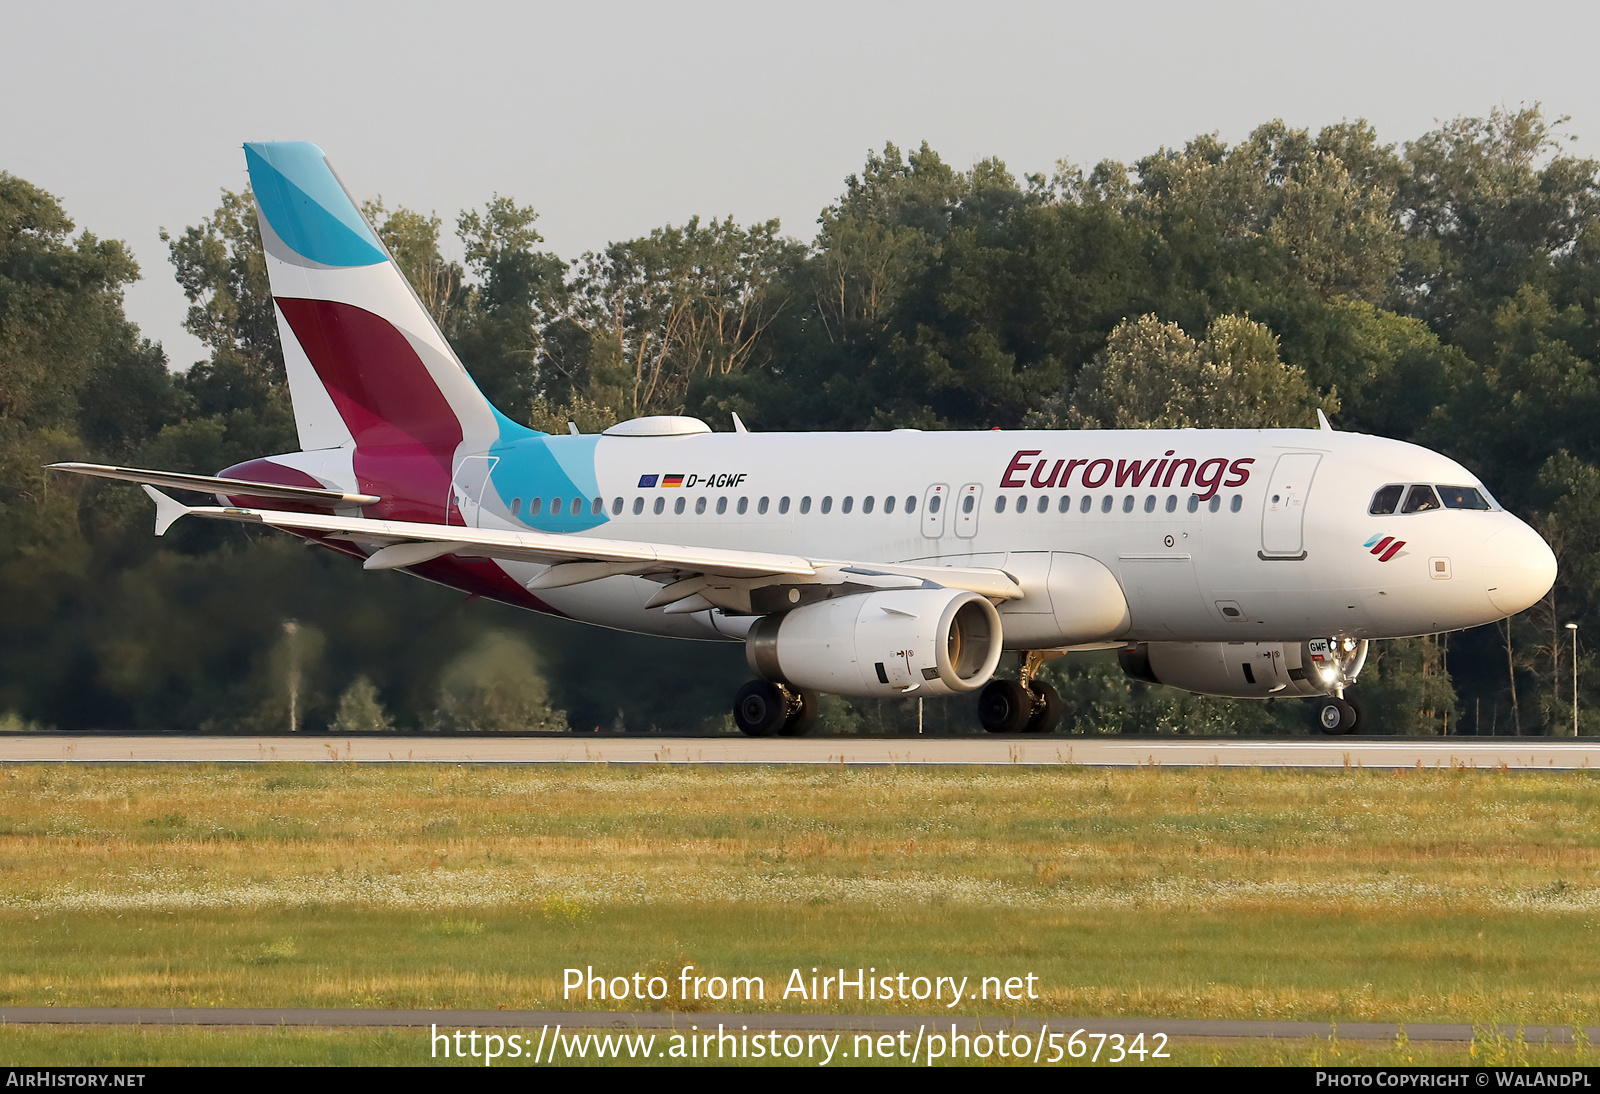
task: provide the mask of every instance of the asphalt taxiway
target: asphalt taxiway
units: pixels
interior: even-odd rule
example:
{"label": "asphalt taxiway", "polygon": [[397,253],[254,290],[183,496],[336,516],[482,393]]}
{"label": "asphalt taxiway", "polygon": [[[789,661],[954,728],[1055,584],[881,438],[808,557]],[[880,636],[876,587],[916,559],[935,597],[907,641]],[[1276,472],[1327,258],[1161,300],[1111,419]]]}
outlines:
{"label": "asphalt taxiway", "polygon": [[1233,739],[1038,737],[1033,738],[839,737],[789,738],[610,736],[571,734],[544,736],[339,736],[315,734],[273,736],[76,734],[19,733],[0,737],[0,763],[251,763],[658,764],[958,765],[1212,766],[1225,767],[1564,770],[1600,769],[1600,740],[1532,738],[1423,738]]}

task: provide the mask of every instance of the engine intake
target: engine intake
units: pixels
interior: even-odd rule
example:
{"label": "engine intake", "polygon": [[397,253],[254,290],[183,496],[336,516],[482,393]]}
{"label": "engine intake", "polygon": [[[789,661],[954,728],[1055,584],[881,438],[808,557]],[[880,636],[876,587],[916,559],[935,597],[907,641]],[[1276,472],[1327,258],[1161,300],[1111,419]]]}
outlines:
{"label": "engine intake", "polygon": [[1313,639],[1302,642],[1258,642],[1198,643],[1164,642],[1140,643],[1121,648],[1118,659],[1127,676],[1196,693],[1235,698],[1260,698],[1318,696],[1331,694],[1355,681],[1365,660],[1368,643],[1328,639]]}
{"label": "engine intake", "polygon": [[751,629],[745,646],[751,670],[764,677],[793,685],[842,695],[885,696],[914,691],[935,696],[970,692],[990,680],[1002,651],[1002,625],[995,607],[979,594],[962,590],[935,588],[885,591],[842,597],[763,617]]}

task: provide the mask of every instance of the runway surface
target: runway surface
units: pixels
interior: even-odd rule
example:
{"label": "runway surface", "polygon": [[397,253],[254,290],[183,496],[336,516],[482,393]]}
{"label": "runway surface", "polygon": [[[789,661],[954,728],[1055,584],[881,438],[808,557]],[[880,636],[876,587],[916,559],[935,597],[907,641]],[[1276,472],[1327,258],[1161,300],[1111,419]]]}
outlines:
{"label": "runway surface", "polygon": [[[1175,1038],[1258,1038],[1393,1041],[1402,1028],[1393,1023],[1330,1023],[1286,1021],[999,1017],[935,1015],[916,1016],[743,1013],[703,1013],[512,1010],[391,1010],[348,1008],[200,1008],[0,1007],[0,1024],[57,1025],[395,1027],[429,1030],[540,1030],[544,1028],[649,1030],[750,1031],[909,1032],[988,1032],[1008,1031],[1036,1035],[1043,1029],[1063,1034],[1163,1034]],[[1403,1027],[1409,1041],[1470,1042],[1481,1028],[1462,1024],[1416,1023]],[[1501,1026],[1497,1031],[1507,1039],[1521,1035],[1529,1043],[1572,1043],[1572,1026]],[[1585,1037],[1591,1043],[1600,1038],[1600,1028],[1585,1027]]]}
{"label": "runway surface", "polygon": [[23,733],[0,736],[0,763],[70,762],[85,763],[265,762],[523,764],[594,763],[639,764],[1031,765],[1146,766],[1247,766],[1313,768],[1463,768],[1527,770],[1600,769],[1600,739],[1465,738],[1210,739],[1044,738],[635,738],[571,735],[535,737],[335,736],[68,735]]}

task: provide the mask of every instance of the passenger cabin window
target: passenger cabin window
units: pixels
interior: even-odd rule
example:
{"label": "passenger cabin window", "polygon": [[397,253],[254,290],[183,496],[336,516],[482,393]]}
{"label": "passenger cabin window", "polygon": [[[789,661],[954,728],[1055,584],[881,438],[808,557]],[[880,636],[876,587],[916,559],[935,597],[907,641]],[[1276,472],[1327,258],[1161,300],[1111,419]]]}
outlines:
{"label": "passenger cabin window", "polygon": [[940,509],[942,500],[940,495],[934,495],[929,501],[929,513],[937,513]]}
{"label": "passenger cabin window", "polygon": [[660,515],[664,512],[665,504],[665,499],[662,497],[658,497],[654,500],[653,511],[654,515]]}
{"label": "passenger cabin window", "polygon": [[831,512],[833,500],[831,496],[825,496],[821,502],[820,509],[821,513],[825,515]]}
{"label": "passenger cabin window", "polygon": [[726,513],[727,505],[727,497],[720,497],[717,499],[716,510],[717,515],[723,515]]}
{"label": "passenger cabin window", "polygon": [[975,500],[973,495],[969,494],[963,499],[962,508],[962,512],[966,514],[971,514],[975,506]]}
{"label": "passenger cabin window", "polygon": [[1124,513],[1131,513],[1135,507],[1135,499],[1133,495],[1126,495],[1123,500],[1122,509]]}
{"label": "passenger cabin window", "polygon": [[1208,503],[1208,511],[1214,513],[1218,512],[1221,507],[1221,500],[1220,496],[1213,496]]}
{"label": "passenger cabin window", "polygon": [[874,497],[870,495],[863,498],[862,510],[863,514],[869,514],[873,512],[875,501]]}
{"label": "passenger cabin window", "polygon": [[1156,507],[1157,500],[1154,495],[1149,495],[1145,500],[1143,508],[1145,513],[1153,513]]}
{"label": "passenger cabin window", "polygon": [[779,506],[779,514],[787,514],[790,507],[790,500],[788,496],[785,496],[780,499]]}
{"label": "passenger cabin window", "polygon": [[1198,495],[1191,494],[1188,499],[1186,507],[1189,513],[1194,513],[1198,511],[1200,503]]}
{"label": "passenger cabin window", "polygon": [[799,512],[803,515],[809,513],[811,506],[811,500],[809,496],[803,496],[799,505]]}
{"label": "passenger cabin window", "polygon": [[703,515],[707,507],[707,499],[704,495],[696,499],[695,510],[696,515]]}
{"label": "passenger cabin window", "polygon": [[843,499],[841,507],[842,513],[847,514],[851,512],[853,507],[853,496],[847,496]]}
{"label": "passenger cabin window", "polygon": [[613,501],[611,511],[613,515],[621,515],[624,505],[624,500],[620,497],[616,497]]}
{"label": "passenger cabin window", "polygon": [[1472,487],[1438,486],[1437,489],[1442,499],[1444,507],[1453,509],[1490,510],[1490,504],[1480,491]]}
{"label": "passenger cabin window", "polygon": [[551,515],[561,515],[563,504],[563,499],[559,498],[554,498],[551,502],[550,511]]}
{"label": "passenger cabin window", "polygon": [[1164,509],[1168,513],[1172,513],[1176,511],[1177,505],[1177,499],[1176,495],[1169,495],[1166,500]]}
{"label": "passenger cabin window", "polygon": [[1071,508],[1071,500],[1070,495],[1062,495],[1059,502],[1058,511],[1063,514],[1070,512]]}
{"label": "passenger cabin window", "polygon": [[1110,513],[1113,506],[1114,500],[1111,495],[1105,495],[1102,501],[1101,510],[1104,513]]}
{"label": "passenger cabin window", "polygon": [[[907,496],[905,503],[905,513],[912,514],[916,511],[917,501],[916,496]],[[937,501],[936,497],[931,507],[936,511]]]}
{"label": "passenger cabin window", "polygon": [[1430,511],[1441,507],[1438,497],[1431,486],[1423,485],[1415,485],[1410,488],[1403,506],[1402,512],[1407,514]]}
{"label": "passenger cabin window", "polygon": [[1236,513],[1241,512],[1243,500],[1241,495],[1235,495],[1231,497],[1230,507],[1230,511]]}
{"label": "passenger cabin window", "polygon": [[[1002,495],[996,497],[995,506],[995,513],[1001,513],[1005,512],[1008,504],[1006,497]],[[970,512],[970,505],[967,507]],[[970,498],[967,500],[970,502]]]}
{"label": "passenger cabin window", "polygon": [[764,496],[758,500],[757,510],[759,515],[764,515],[768,512],[769,506],[769,498]]}
{"label": "passenger cabin window", "polygon": [[516,517],[519,513],[521,506],[521,498],[517,497],[512,500],[510,507],[510,512],[513,517]]}
{"label": "passenger cabin window", "polygon": [[1040,495],[1037,501],[1036,512],[1040,514],[1048,513],[1049,508],[1049,498],[1045,495]]}
{"label": "passenger cabin window", "polygon": [[1088,513],[1092,506],[1092,497],[1088,495],[1084,495],[1080,502],[1080,513]]}
{"label": "passenger cabin window", "polygon": [[885,514],[892,514],[895,510],[897,500],[895,496],[890,495],[885,497],[883,510]]}
{"label": "passenger cabin window", "polygon": [[632,514],[637,515],[642,514],[646,500],[642,497],[635,497],[632,507]]}
{"label": "passenger cabin window", "polygon": [[686,499],[680,496],[675,500],[674,507],[674,515],[681,515],[685,512]]}
{"label": "passenger cabin window", "polygon": [[[747,514],[749,502],[747,497],[740,497],[736,507],[737,514],[741,516]],[[763,506],[763,512],[765,507]]]}
{"label": "passenger cabin window", "polygon": [[1369,515],[1389,515],[1394,513],[1399,503],[1404,490],[1403,485],[1386,485],[1379,489],[1375,494],[1369,507]]}
{"label": "passenger cabin window", "polygon": [[604,509],[604,503],[602,498],[597,497],[592,500],[591,511],[591,515],[600,515]]}

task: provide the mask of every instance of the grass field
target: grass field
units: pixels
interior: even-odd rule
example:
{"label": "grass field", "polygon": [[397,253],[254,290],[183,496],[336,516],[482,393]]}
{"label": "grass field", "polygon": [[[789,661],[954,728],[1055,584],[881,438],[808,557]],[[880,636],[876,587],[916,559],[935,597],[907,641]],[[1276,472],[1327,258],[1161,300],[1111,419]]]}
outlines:
{"label": "grass field", "polygon": [[[430,1058],[427,1031],[268,1028],[185,1029],[81,1026],[52,1028],[0,1027],[0,1061],[31,1066],[276,1066],[299,1065],[348,1066],[485,1066],[481,1060]],[[1246,1039],[1173,1041],[1167,1059],[1117,1065],[1088,1059],[1063,1061],[1063,1066],[1576,1066],[1594,1067],[1600,1056],[1592,1046],[1530,1044],[1515,1037],[1484,1035],[1470,1043],[1416,1043],[1402,1037],[1390,1042]],[[899,1066],[894,1061],[849,1059],[851,1065]],[[592,1058],[562,1063],[628,1065],[629,1060],[601,1061]],[[990,1057],[988,1066],[1020,1066],[1020,1062]],[[773,1060],[738,1060],[739,1066],[772,1066]],[[529,1066],[525,1062],[499,1061],[501,1067]],[[845,1034],[842,1044],[851,1046],[851,1035]]]}
{"label": "grass field", "polygon": [[[11,767],[0,774],[0,1001],[8,1005],[619,1007],[562,996],[563,968],[591,966],[604,975],[658,974],[673,984],[671,999],[621,1008],[930,1013],[935,1003],[780,999],[791,970],[876,968],[882,974],[1036,977],[1038,999],[963,1005],[965,1013],[1600,1024],[1600,782],[1591,776],[1476,771],[1270,772],[1243,770],[323,767]],[[763,976],[768,996],[749,1004],[678,999],[677,972],[688,963],[702,976]],[[79,1033],[3,1030],[0,1052],[87,1037],[99,1043],[177,1044],[197,1031]],[[382,1045],[390,1034],[265,1032],[234,1043]]]}

